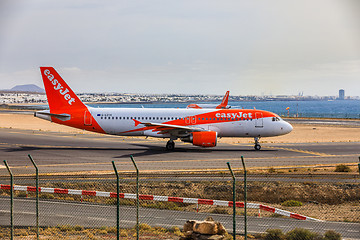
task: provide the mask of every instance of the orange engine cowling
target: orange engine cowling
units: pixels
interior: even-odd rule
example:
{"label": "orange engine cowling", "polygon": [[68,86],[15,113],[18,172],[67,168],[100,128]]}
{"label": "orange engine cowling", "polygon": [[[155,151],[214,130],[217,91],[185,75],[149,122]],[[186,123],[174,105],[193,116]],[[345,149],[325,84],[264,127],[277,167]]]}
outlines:
{"label": "orange engine cowling", "polygon": [[183,141],[190,142],[194,145],[204,147],[215,147],[217,144],[217,132],[213,131],[208,131],[206,132],[193,132],[190,137],[186,139],[182,139]]}

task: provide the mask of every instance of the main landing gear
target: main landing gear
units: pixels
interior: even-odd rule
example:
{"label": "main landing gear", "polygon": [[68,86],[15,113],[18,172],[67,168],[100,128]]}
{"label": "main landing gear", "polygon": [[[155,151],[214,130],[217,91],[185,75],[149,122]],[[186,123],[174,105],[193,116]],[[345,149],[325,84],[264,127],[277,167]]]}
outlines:
{"label": "main landing gear", "polygon": [[254,140],[255,140],[255,144],[254,149],[256,150],[260,150],[261,148],[261,144],[260,146],[259,141],[260,137],[255,137]]}
{"label": "main landing gear", "polygon": [[169,140],[166,145],[166,149],[169,151],[173,151],[175,147],[175,144],[173,140]]}

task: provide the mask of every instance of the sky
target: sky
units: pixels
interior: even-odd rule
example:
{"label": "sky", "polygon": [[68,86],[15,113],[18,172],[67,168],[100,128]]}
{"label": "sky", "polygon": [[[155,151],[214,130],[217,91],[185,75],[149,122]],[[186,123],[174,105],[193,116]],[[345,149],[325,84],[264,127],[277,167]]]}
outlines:
{"label": "sky", "polygon": [[75,92],[91,92],[205,94],[223,95],[229,89],[231,95],[296,95],[302,91],[305,95],[334,96],[338,94],[338,90],[342,88],[348,96],[360,96],[360,0],[303,0],[299,1],[283,0],[223,0],[82,0],[0,0],[0,89],[7,89],[20,84],[34,84],[43,87],[39,66],[53,66]]}

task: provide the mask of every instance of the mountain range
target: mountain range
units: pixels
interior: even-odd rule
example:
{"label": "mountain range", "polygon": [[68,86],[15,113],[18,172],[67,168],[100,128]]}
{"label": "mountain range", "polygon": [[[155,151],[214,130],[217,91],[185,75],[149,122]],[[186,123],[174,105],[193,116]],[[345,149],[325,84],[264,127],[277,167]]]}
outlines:
{"label": "mountain range", "polygon": [[5,89],[1,91],[21,92],[32,92],[43,93],[46,91],[42,88],[41,88],[34,84],[28,84],[24,85],[17,85],[14,87],[10,89]]}

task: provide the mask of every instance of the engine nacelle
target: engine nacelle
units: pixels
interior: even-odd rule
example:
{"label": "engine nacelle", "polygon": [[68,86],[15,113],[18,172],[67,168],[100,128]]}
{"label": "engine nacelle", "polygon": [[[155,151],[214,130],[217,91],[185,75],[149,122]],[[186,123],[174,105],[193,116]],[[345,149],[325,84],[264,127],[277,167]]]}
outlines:
{"label": "engine nacelle", "polygon": [[193,144],[194,145],[204,147],[215,147],[217,144],[217,132],[213,131],[208,131],[206,132],[192,132],[190,136],[186,138],[182,138],[181,140],[185,142],[189,142]]}

